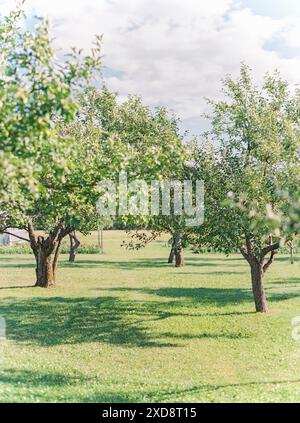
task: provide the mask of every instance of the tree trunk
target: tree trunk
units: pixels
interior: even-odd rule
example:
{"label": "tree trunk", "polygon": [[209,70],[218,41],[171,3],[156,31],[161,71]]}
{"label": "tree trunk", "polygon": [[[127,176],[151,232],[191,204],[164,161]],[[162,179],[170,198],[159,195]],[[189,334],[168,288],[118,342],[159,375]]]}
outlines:
{"label": "tree trunk", "polygon": [[[265,247],[260,249],[259,256],[253,252],[255,246],[247,236],[245,239],[246,243],[240,247],[240,252],[250,265],[251,271],[252,288],[254,299],[256,311],[257,312],[267,313],[268,309],[264,286],[264,275],[274,260],[275,255],[280,246],[280,242],[273,243],[271,234],[269,237],[269,244]],[[269,259],[265,263],[265,257],[270,253]]]}
{"label": "tree trunk", "polygon": [[168,263],[171,264],[174,262],[175,252],[174,244],[174,240],[172,240],[172,244],[170,252],[168,259]]}
{"label": "tree trunk", "polygon": [[[30,245],[34,254],[36,262],[36,281],[35,286],[47,288],[55,284],[55,278],[61,244],[64,237],[74,230],[73,228],[64,228],[61,222],[51,231],[47,237],[41,236],[36,236],[32,223],[28,222],[28,232]],[[52,258],[54,253],[54,259]]]}
{"label": "tree trunk", "polygon": [[53,262],[52,264],[54,280],[54,284],[56,281],[56,272],[58,264],[58,262],[60,254],[62,239],[59,239],[55,250]]}
{"label": "tree trunk", "polygon": [[262,264],[256,261],[255,261],[250,264],[251,270],[252,289],[253,293],[256,311],[257,312],[267,313],[268,309],[266,299],[264,285],[264,272]]}
{"label": "tree trunk", "polygon": [[175,237],[174,241],[174,245],[175,263],[175,267],[182,267],[184,264],[184,262],[182,250],[182,243],[181,234],[177,234]]}
{"label": "tree trunk", "polygon": [[52,254],[48,255],[44,252],[40,250],[36,258],[37,263],[36,272],[36,281],[35,286],[37,286],[47,288],[51,286],[55,285],[55,270],[53,267]]}
{"label": "tree trunk", "polygon": [[75,262],[76,255],[79,247],[80,246],[80,242],[77,237],[76,234],[75,230],[74,232],[73,232],[69,234],[70,242],[69,263],[70,262]]}
{"label": "tree trunk", "polygon": [[294,264],[294,245],[292,241],[291,241],[287,243],[288,247],[289,247],[290,251],[291,264]]}
{"label": "tree trunk", "polygon": [[183,267],[184,263],[183,254],[182,255],[182,250],[176,250],[175,255],[175,267]]}

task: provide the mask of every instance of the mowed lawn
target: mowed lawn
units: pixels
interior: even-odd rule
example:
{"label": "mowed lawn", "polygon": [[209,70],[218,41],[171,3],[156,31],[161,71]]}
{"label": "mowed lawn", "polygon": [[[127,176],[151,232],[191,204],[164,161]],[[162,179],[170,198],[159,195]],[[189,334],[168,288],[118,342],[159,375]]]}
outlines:
{"label": "mowed lawn", "polygon": [[[64,254],[59,267],[57,287],[48,289],[30,287],[34,281],[34,257],[27,255],[0,255],[0,292],[1,300],[0,315],[7,320],[7,340],[0,341],[1,357],[1,402],[156,402],[181,401],[185,402],[300,401],[300,344],[292,339],[291,319],[300,314],[300,262],[290,265],[287,256],[279,256],[267,275],[266,286],[270,310],[268,315],[255,315],[250,285],[249,270],[245,262],[237,255],[229,258],[214,254],[196,255],[186,250],[185,268],[177,269],[166,263],[168,249],[163,239],[138,252],[127,251],[119,245],[125,235],[120,231],[108,231],[104,233],[105,255],[78,255],[76,264],[69,264]],[[83,241],[89,244],[96,241],[96,234]]]}

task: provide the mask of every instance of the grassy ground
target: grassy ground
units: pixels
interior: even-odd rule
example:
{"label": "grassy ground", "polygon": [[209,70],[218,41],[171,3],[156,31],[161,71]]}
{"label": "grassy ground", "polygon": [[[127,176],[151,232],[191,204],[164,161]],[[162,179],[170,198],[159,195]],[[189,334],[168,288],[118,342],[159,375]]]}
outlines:
{"label": "grassy ground", "polygon": [[120,247],[122,236],[121,232],[106,232],[105,237],[105,255],[79,255],[77,263],[69,264],[65,255],[60,265],[58,286],[48,290],[31,287],[34,277],[33,257],[22,255],[0,255],[0,290],[1,302],[0,313],[7,321],[7,341],[0,341],[1,357],[1,401],[18,402],[70,401],[75,402],[188,401],[192,402],[263,401],[300,401],[300,345],[291,338],[291,318],[300,314],[300,262],[290,265],[286,256],[280,256],[269,272],[266,283],[270,312],[267,316],[254,314],[247,264],[237,255],[229,258],[219,255],[200,255],[186,254],[186,266],[180,270],[166,264],[168,250],[164,241],[157,242],[140,252],[129,252]]}

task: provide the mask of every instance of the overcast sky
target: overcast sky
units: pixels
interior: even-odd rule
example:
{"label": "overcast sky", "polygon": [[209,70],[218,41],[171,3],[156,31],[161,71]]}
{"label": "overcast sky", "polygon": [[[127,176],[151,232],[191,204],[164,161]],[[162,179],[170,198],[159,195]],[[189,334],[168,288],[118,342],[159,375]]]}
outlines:
{"label": "overcast sky", "polygon": [[[103,52],[106,69],[104,74],[108,86],[124,97],[129,93],[142,95],[145,103],[152,106],[164,105],[174,110],[183,121],[183,127],[189,129],[193,133],[201,131],[203,122],[200,116],[205,109],[204,97],[216,98],[220,89],[220,80],[226,73],[237,74],[241,60],[250,65],[257,80],[267,71],[273,71],[276,67],[293,86],[299,82],[300,68],[300,0],[27,0],[26,7],[29,20],[35,15],[47,16],[50,20],[57,45],[63,49],[71,45],[89,48],[94,33],[103,34]],[[13,1],[0,0],[0,13],[5,14],[13,5]]]}

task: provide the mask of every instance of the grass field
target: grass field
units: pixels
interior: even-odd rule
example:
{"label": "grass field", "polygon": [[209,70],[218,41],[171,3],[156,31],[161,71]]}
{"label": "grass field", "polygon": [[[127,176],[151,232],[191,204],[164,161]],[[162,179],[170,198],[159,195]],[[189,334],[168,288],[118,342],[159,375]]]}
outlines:
{"label": "grass field", "polygon": [[[290,265],[287,257],[279,256],[267,275],[266,286],[270,310],[268,315],[255,315],[250,286],[249,271],[245,262],[238,255],[227,258],[221,255],[195,255],[186,251],[186,266],[179,270],[165,263],[169,251],[163,239],[138,252],[127,251],[119,246],[124,236],[121,232],[107,231],[105,235],[105,255],[78,255],[76,264],[69,264],[66,255],[62,256],[58,274],[59,279],[57,287],[48,290],[30,287],[35,279],[33,257],[28,255],[0,255],[0,292],[1,300],[0,315],[6,318],[8,340],[0,341],[1,359],[1,402],[139,402],[152,401],[215,402],[300,401],[300,345],[293,341],[291,334],[291,319],[300,314],[300,262]],[[95,242],[95,235],[84,242]]]}

